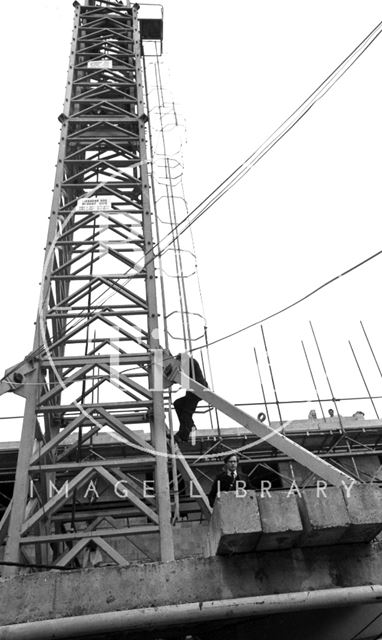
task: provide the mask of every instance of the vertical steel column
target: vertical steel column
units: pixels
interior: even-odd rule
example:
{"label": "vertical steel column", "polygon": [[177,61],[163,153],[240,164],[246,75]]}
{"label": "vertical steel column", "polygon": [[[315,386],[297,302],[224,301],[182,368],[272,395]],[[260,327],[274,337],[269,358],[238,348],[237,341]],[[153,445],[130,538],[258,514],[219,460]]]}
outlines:
{"label": "vertical steel column", "polygon": [[[21,436],[17,465],[8,533],[8,537],[4,555],[4,562],[18,563],[20,560],[20,549],[21,527],[24,520],[29,487],[29,483],[28,466],[32,455],[35,436],[36,412],[38,385],[37,368],[31,377],[26,403]],[[10,577],[16,574],[18,570],[16,566],[5,566],[3,570],[3,577]]]}
{"label": "vertical steel column", "polygon": [[[40,375],[40,367],[37,359],[34,364],[36,368],[28,381],[24,414],[16,472],[8,531],[8,536],[4,556],[4,561],[16,563],[20,561],[20,549],[21,527],[24,520],[29,488],[29,465],[32,455],[36,429],[36,411],[42,379]],[[59,194],[57,187],[63,178],[63,161],[65,146],[65,135],[64,130],[66,126],[65,121],[62,126],[63,131],[61,132],[55,178],[55,186],[45,251],[44,267],[42,276],[40,300],[40,308],[37,315],[33,348],[34,352],[38,352],[40,348],[44,329],[44,320],[40,312],[44,307],[49,294],[49,274],[54,256],[49,257],[50,252],[57,226],[57,218],[59,203]],[[68,113],[73,83],[73,70],[75,58],[75,43],[77,39],[80,11],[77,5],[75,11],[73,21],[72,41],[70,55],[64,106],[64,113]],[[5,566],[2,575],[6,578],[16,574],[18,570],[16,566]]]}
{"label": "vertical steel column", "polygon": [[163,391],[153,389],[153,378],[154,350],[160,349],[158,326],[158,313],[157,306],[153,244],[147,160],[144,109],[140,29],[137,14],[138,8],[136,4],[132,7],[134,38],[134,51],[136,63],[136,78],[139,126],[139,136],[142,186],[143,228],[145,241],[146,275],[146,285],[148,309],[148,321],[149,343],[151,351],[151,366],[150,385],[153,390],[153,419],[151,423],[152,442],[157,453],[156,458],[155,479],[160,531],[160,548],[162,561],[169,561],[174,559],[174,551],[172,531],[166,435],[164,409]]}

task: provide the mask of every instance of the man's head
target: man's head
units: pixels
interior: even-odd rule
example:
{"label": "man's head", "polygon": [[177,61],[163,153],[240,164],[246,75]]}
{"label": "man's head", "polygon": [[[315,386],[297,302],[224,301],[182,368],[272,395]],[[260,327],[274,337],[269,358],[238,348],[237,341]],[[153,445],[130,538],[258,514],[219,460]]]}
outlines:
{"label": "man's head", "polygon": [[236,471],[238,466],[238,455],[234,453],[231,453],[224,458],[224,460],[226,468],[229,472]]}

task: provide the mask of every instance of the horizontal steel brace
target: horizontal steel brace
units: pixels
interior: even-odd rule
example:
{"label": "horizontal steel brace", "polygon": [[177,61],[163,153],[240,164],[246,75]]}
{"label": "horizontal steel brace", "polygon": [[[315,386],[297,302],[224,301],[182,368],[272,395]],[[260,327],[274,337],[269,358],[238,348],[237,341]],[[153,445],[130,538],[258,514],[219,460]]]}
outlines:
{"label": "horizontal steel brace", "polygon": [[72,280],[81,281],[95,281],[100,278],[107,278],[113,280],[123,280],[127,277],[130,279],[146,278],[146,274],[143,270],[139,273],[135,273],[123,274],[107,274],[81,275],[61,275],[51,276],[50,279],[53,280],[74,281]]}
{"label": "horizontal steel brace", "polygon": [[[132,517],[140,517],[143,513],[135,507],[131,506],[130,508],[125,502],[123,507],[116,507],[115,504],[107,508],[103,502],[102,507],[98,504],[96,510],[82,510],[79,505],[77,505],[76,516],[76,522],[87,522],[95,517],[108,516],[112,516],[118,519],[121,518]],[[182,516],[184,516],[189,513],[197,513],[200,517],[200,507],[196,501],[189,501],[185,504],[180,503],[180,512]],[[51,516],[53,522],[67,522],[71,520],[71,506],[69,503],[65,512],[62,507],[60,511]]]}
{"label": "horizontal steel brace", "polygon": [[[241,465],[257,463],[260,464],[266,464],[284,462],[292,461],[292,458],[284,455],[271,455],[267,456],[260,453],[256,457],[256,450],[246,449],[245,454],[245,458],[242,458],[240,462]],[[382,456],[382,449],[370,450],[366,449],[362,451],[348,450],[344,447],[343,451],[339,452],[320,452],[318,457],[323,458],[335,459],[344,457],[349,458],[364,456]],[[191,463],[191,468],[196,470],[203,467],[216,466],[216,460],[211,459],[203,462]]]}
{"label": "horizontal steel brace", "polygon": [[102,536],[105,537],[123,537],[133,535],[149,534],[159,532],[159,526],[147,525],[148,526],[132,527],[128,527],[117,529],[112,528],[104,529],[98,529],[87,531],[72,533],[23,537],[20,541],[21,544],[31,544],[70,540],[74,540],[89,539]]}
{"label": "horizontal steel brace", "polygon": [[[65,344],[83,344],[88,342],[88,340],[84,339],[69,339],[65,341]],[[104,337],[100,338],[96,337],[95,342],[99,344],[102,343],[109,344],[110,338],[111,337]],[[127,338],[121,335],[118,339],[119,342],[131,342],[131,338]]]}
{"label": "horizontal steel brace", "polygon": [[109,113],[104,116],[104,119],[97,115],[86,115],[72,116],[68,118],[68,123],[73,123],[77,122],[82,123],[92,122],[102,124],[106,121],[107,123],[116,122],[128,123],[132,125],[137,129],[138,127],[138,119],[135,117],[120,115],[114,115]]}
{"label": "horizontal steel brace", "polygon": [[[132,188],[139,186],[135,180],[127,175],[124,175],[121,179],[114,182],[108,180],[107,187],[110,188],[124,189],[125,196],[128,196]],[[89,187],[97,184],[102,185],[102,181],[94,182],[89,180],[82,182],[72,181],[77,176],[70,176],[62,183],[62,187],[66,190],[69,188],[89,188]],[[100,160],[99,162],[89,161],[88,166],[82,170],[82,173],[93,171],[93,175],[97,173],[96,169],[99,167],[100,169],[98,172],[101,176],[109,176],[107,169],[104,165],[104,161]],[[136,197],[131,200],[136,200]]]}
{"label": "horizontal steel brace", "polygon": [[[108,411],[112,409],[120,410],[125,409],[147,408],[152,405],[152,400],[147,400],[145,401],[117,402],[111,403],[96,403],[82,404],[80,405],[82,409],[91,411],[93,409],[103,409]],[[67,405],[53,405],[39,406],[38,411],[41,412],[51,412],[49,411],[58,412],[79,412],[80,410],[77,405],[72,404]]]}
{"label": "horizontal steel brace", "polygon": [[128,457],[115,459],[83,461],[77,462],[63,462],[63,463],[35,465],[29,468],[30,472],[34,472],[67,471],[71,470],[78,471],[83,468],[92,467],[116,467],[133,469],[131,468],[143,468],[152,467],[155,462],[154,456],[137,456],[135,457]]}
{"label": "horizontal steel brace", "polygon": [[[107,159],[113,166],[115,168],[121,167],[125,169],[129,169],[129,165],[126,163],[131,163],[132,166],[139,161],[139,157],[137,156],[133,158],[127,156],[122,159],[110,158],[103,158],[102,153],[106,153],[112,150],[116,153],[115,147],[111,143],[106,149],[100,148],[81,148],[81,151],[92,151],[97,153],[97,162]],[[95,161],[95,159],[91,159],[75,158],[67,156],[64,160],[64,164],[74,164],[80,166],[86,165],[84,166],[92,165]],[[128,153],[132,153],[130,149],[119,149],[119,155],[124,155]],[[98,159],[98,153],[101,154],[100,159]]]}
{"label": "horizontal steel brace", "polygon": [[[121,317],[128,316],[147,315],[147,311],[137,309],[133,310],[120,312],[101,312],[100,317]],[[50,313],[46,314],[46,319],[69,318],[78,318],[78,314],[72,313],[63,312],[59,313]],[[81,317],[92,317],[95,313],[90,311],[91,312],[81,312]]]}
{"label": "horizontal steel brace", "polygon": [[[55,366],[56,367],[73,367],[86,365],[91,363],[100,364],[105,363],[110,364],[112,358],[116,354],[111,354],[109,355],[75,356],[57,357],[44,358],[40,361],[42,366],[47,367]],[[150,354],[140,354],[124,355],[120,353],[118,355],[118,364],[122,365],[139,364],[143,365],[150,363]],[[128,375],[128,371],[127,373],[124,375]]]}

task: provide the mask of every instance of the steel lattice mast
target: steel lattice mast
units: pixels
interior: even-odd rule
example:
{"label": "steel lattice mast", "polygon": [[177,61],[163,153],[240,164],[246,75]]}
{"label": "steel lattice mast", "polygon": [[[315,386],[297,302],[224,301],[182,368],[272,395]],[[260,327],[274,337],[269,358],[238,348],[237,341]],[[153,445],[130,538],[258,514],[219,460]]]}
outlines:
{"label": "steel lattice mast", "polygon": [[[113,561],[122,565],[127,562],[111,542],[119,536],[159,531],[162,561],[173,559],[170,500],[163,393],[153,389],[153,350],[159,349],[157,308],[147,160],[142,72],[142,47],[137,5],[88,0],[84,6],[75,1],[73,34],[61,132],[39,307],[33,351],[23,364],[9,371],[8,382],[26,401],[13,500],[1,527],[8,525],[8,536],[4,560],[10,563],[25,562],[66,566],[86,547],[93,530],[92,540]],[[130,494],[126,504],[135,507],[146,522],[142,526],[117,525],[102,527],[102,519],[97,513],[78,530],[74,519],[70,531],[64,530],[54,520],[54,515],[69,504],[74,509],[80,490],[90,485],[111,491],[119,480]],[[137,451],[130,459],[85,459],[84,447],[105,425]],[[128,472],[151,467],[155,478],[156,499],[142,500],[141,484]],[[130,427],[149,422],[151,430],[150,442]],[[16,567],[8,567],[7,576],[16,573]]]}
{"label": "steel lattice mast", "polygon": [[[104,0],[86,0],[85,6],[75,2],[74,26],[61,132],[40,299],[33,350],[23,362],[9,369],[0,384],[0,394],[10,390],[26,398],[13,498],[0,523],[0,543],[7,536],[4,576],[16,573],[18,564],[64,567],[81,565],[83,551],[97,548],[115,564],[127,565],[126,548],[117,541],[132,542],[151,559],[149,546],[141,542],[145,534],[159,534],[161,560],[174,559],[165,417],[164,394],[157,380],[157,356],[163,353],[160,346],[146,139],[146,121],[142,69],[142,39],[161,39],[162,20],[139,20],[138,5]],[[265,425],[205,387],[179,373],[179,363],[172,358],[167,380],[185,383],[199,397],[245,429],[336,487],[353,478],[299,445],[271,425]],[[195,500],[204,516],[209,517],[211,510],[201,485],[176,446],[177,472],[193,483]],[[102,445],[101,431],[109,429],[105,447],[93,447],[93,437]],[[117,503],[115,488],[120,482],[128,493]],[[147,480],[155,480],[155,495],[144,491]],[[150,424],[150,436],[135,427]]]}

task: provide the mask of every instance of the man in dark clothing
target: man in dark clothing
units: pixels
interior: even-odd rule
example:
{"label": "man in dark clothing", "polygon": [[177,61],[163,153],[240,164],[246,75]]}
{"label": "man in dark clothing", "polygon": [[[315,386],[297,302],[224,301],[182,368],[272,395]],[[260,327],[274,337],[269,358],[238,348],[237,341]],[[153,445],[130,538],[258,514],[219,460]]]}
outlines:
{"label": "man in dark clothing", "polygon": [[221,491],[236,491],[238,496],[243,489],[248,490],[252,488],[249,478],[245,475],[238,471],[238,455],[235,453],[231,453],[224,458],[224,468],[222,472],[216,476],[208,496],[211,507],[213,507],[217,495],[219,496]]}
{"label": "man in dark clothing", "polygon": [[[175,436],[175,440],[179,442],[180,441],[187,442],[192,429],[195,426],[193,420],[193,415],[200,400],[200,398],[191,391],[187,391],[184,396],[174,401],[174,407],[179,420],[179,430]],[[188,369],[184,373],[203,386],[208,387],[208,385],[204,377],[199,363],[193,358],[189,357]],[[183,360],[185,356],[180,354],[175,357],[184,364]]]}

